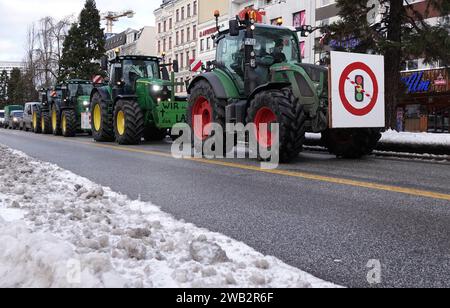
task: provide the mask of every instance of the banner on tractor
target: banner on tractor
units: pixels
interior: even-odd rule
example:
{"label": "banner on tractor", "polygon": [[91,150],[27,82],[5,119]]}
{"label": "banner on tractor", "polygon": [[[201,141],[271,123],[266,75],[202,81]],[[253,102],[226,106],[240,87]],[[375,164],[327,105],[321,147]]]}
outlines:
{"label": "banner on tractor", "polygon": [[384,56],[339,52],[331,52],[331,101],[330,108],[331,128],[364,128],[385,127],[385,89],[384,60]]}

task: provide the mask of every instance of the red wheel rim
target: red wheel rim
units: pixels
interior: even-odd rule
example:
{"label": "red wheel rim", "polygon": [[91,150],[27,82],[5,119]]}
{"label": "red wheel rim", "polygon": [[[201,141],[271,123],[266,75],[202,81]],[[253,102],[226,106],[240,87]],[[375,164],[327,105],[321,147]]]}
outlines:
{"label": "red wheel rim", "polygon": [[[204,131],[206,126],[213,122],[213,113],[211,105],[209,101],[204,97],[199,97],[196,101],[193,107],[192,112],[192,118],[194,133],[196,137],[201,140],[205,140],[208,136]],[[195,122],[196,117],[201,117],[201,126],[197,125],[196,120]]]}
{"label": "red wheel rim", "polygon": [[[275,114],[271,109],[267,107],[262,107],[264,108],[259,109],[255,117],[256,132],[256,136],[258,144],[266,148],[270,148],[275,138],[274,134],[271,130],[271,124],[277,122],[277,118]],[[267,132],[268,133],[264,134],[261,127],[262,123],[267,125]]]}

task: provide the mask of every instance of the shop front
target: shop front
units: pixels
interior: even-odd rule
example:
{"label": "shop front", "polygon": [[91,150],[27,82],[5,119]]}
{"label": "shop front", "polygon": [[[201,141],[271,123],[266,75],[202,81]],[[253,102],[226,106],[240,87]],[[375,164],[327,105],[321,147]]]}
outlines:
{"label": "shop front", "polygon": [[449,133],[450,97],[450,68],[444,68],[442,69],[435,69],[402,73],[402,83],[405,88],[405,93],[401,98],[397,115],[397,129],[400,131],[442,133]]}

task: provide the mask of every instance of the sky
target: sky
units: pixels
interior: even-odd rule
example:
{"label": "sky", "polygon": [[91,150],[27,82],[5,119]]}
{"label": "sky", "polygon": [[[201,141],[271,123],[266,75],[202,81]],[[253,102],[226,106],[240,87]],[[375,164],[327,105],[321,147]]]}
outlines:
{"label": "sky", "polygon": [[[0,23],[0,61],[19,61],[24,58],[25,48],[25,40],[28,26],[32,23],[44,17],[49,16],[59,19],[72,15],[78,16],[84,5],[85,0],[0,0],[0,10],[1,14]],[[134,0],[130,1],[116,0],[97,0],[97,7],[101,12],[114,11],[121,11],[131,9],[135,11],[136,15],[131,19],[126,18],[114,24],[114,32],[120,32],[128,28],[133,28],[138,29],[146,26],[150,26],[154,25],[154,16],[153,11],[163,2],[160,0]],[[105,21],[101,25],[106,28]]]}

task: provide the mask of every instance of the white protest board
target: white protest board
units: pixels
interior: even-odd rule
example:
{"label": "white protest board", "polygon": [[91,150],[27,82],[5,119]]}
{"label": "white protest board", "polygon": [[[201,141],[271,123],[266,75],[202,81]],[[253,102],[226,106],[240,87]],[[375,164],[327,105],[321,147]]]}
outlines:
{"label": "white protest board", "polygon": [[362,128],[385,127],[385,89],[384,60],[384,56],[339,52],[332,51],[331,56],[331,128]]}

